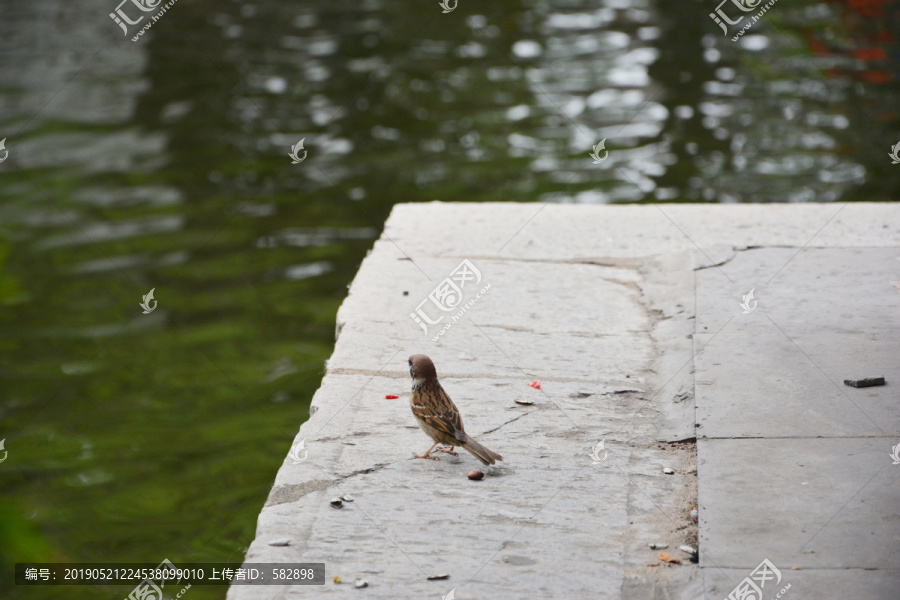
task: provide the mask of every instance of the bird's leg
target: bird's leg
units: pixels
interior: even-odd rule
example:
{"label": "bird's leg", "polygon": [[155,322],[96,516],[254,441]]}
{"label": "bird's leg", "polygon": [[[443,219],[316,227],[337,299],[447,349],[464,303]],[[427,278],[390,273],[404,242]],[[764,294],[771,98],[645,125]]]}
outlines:
{"label": "bird's leg", "polygon": [[424,454],[420,455],[414,452],[413,453],[415,458],[438,460],[438,457],[434,456],[430,456],[431,451],[439,444],[437,442],[431,446]]}
{"label": "bird's leg", "polygon": [[438,451],[444,452],[450,454],[454,456],[458,456],[458,453],[454,451],[455,446],[451,446],[449,450],[444,448],[438,448]]}

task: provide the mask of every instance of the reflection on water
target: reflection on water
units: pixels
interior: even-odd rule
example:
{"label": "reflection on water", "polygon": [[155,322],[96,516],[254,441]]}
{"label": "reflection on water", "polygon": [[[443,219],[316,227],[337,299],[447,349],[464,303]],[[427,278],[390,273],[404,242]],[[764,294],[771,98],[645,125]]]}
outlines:
{"label": "reflection on water", "polygon": [[[712,1],[588,0],[499,1],[442,14],[437,4],[376,0],[350,3],[180,2],[136,44],[106,17],[116,2],[34,0],[0,5],[0,136],[11,154],[0,167],[0,378],[0,433],[9,452],[0,481],[0,560],[189,561],[239,559],[252,536],[258,510],[307,408],[333,344],[334,314],[356,269],[394,203],[411,201],[712,202],[832,202],[894,199],[900,175],[886,154],[899,139],[897,3],[799,0],[778,4],[736,44],[709,19]],[[78,588],[39,597],[94,598],[97,590]],[[144,316],[137,303],[153,287],[159,306]],[[596,166],[587,153],[603,138],[609,158]],[[307,160],[294,166],[287,153],[303,137]],[[196,598],[222,598],[223,590],[200,588]],[[38,597],[16,589],[12,597]]]}

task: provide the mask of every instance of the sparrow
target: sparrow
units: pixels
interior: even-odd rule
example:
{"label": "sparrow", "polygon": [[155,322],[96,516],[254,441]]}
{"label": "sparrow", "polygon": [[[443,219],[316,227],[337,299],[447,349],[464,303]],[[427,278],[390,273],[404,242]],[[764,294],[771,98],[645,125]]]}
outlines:
{"label": "sparrow", "polygon": [[410,374],[412,378],[412,389],[410,397],[410,407],[419,425],[435,442],[423,455],[413,453],[416,458],[438,460],[430,454],[439,443],[450,447],[449,451],[441,447],[437,450],[458,456],[453,450],[457,446],[464,448],[485,465],[494,464],[499,460],[503,460],[500,455],[486,448],[465,433],[459,410],[444,390],[438,380],[434,364],[427,355],[417,354],[409,357]]}

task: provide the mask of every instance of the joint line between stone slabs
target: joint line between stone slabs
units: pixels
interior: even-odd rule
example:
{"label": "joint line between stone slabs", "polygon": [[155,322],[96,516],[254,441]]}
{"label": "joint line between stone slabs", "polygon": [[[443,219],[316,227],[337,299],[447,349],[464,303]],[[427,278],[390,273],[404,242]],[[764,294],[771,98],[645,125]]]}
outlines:
{"label": "joint line between stone slabs", "polygon": [[[848,205],[850,201],[846,201],[835,213],[790,259],[768,280],[767,280],[765,285],[767,285],[783,270],[792,262],[794,258],[808,246],[819,234],[826,227],[831,223],[844,208]],[[855,199],[856,195],[851,199]]]}
{"label": "joint line between stone slabs", "polygon": [[868,414],[859,407],[846,393],[837,383],[833,381],[803,349],[770,318],[767,313],[766,318],[806,357],[809,362],[813,364],[834,386],[846,398],[881,432],[883,436],[887,433],[871,419]]}
{"label": "joint line between stone slabs", "polygon": [[[431,282],[432,280],[418,264],[389,236],[382,229],[382,236],[388,239],[412,264],[418,268],[427,279]],[[369,222],[377,227],[376,223],[361,207],[357,202],[349,202],[358,209],[365,217]],[[335,182],[320,166],[316,165],[316,167],[322,175],[328,179],[332,186],[336,186]]]}
{"label": "joint line between stone slabs", "polygon": [[[612,465],[621,472],[622,475],[650,501],[657,510],[661,513],[677,528],[678,524],[660,507],[658,505],[628,474],[617,465]],[[731,577],[709,557],[708,553],[702,552],[703,555],[721,572],[731,581]],[[698,536],[697,550],[700,554],[699,540]]]}
{"label": "joint line between stone slabs", "polygon": [[[562,193],[562,190],[559,190],[550,197],[547,201],[542,204],[535,214],[524,223],[513,235],[513,236],[498,249],[497,254],[499,254],[523,229],[554,199]],[[574,178],[584,170],[584,167],[583,167],[571,175],[564,185],[563,188],[569,185]]]}
{"label": "joint line between stone slabs", "polygon": [[874,478],[888,465],[886,463],[849,499],[841,507],[805,544],[798,549],[797,554],[801,551],[840,513],[859,493],[863,491]]}
{"label": "joint line between stone slabs", "polygon": [[[668,214],[663,210],[659,204],[655,202],[650,203],[657,208],[697,249],[710,262],[710,266],[714,266],[728,279],[730,283],[735,284],[735,283],[722,268],[721,264],[725,264],[723,263],[718,264],[707,255],[703,250]],[[630,178],[625,170],[620,167],[616,167],[628,181],[642,194],[646,195],[646,193]]]}
{"label": "joint line between stone slabs", "polygon": [[653,202],[653,205],[686,237],[703,255],[712,265],[715,265],[718,270],[733,284],[736,284],[727,273],[722,269],[721,265],[716,265],[716,262],[709,257],[703,250],[661,207],[658,203]]}
{"label": "joint line between stone slabs", "polygon": [[579,475],[581,471],[585,469],[587,465],[585,465],[578,469],[574,475],[559,488],[547,502],[543,505],[530,517],[526,521],[510,538],[501,543],[500,547],[463,585],[468,585],[496,556],[502,549],[518,535],[528,522],[532,520],[564,489]]}
{"label": "joint line between stone slabs", "polygon": [[402,348],[397,350],[379,370],[368,379],[359,390],[353,394],[341,408],[328,418],[328,420],[312,435],[317,436],[332,419],[338,414],[373,380],[394,358],[401,350]]}
{"label": "joint line between stone slabs", "polygon": [[[530,376],[514,362],[480,327],[469,316],[469,319],[473,324],[513,365],[527,377]],[[540,388],[537,389],[552,403],[570,420],[576,429],[580,429],[577,423],[548,395]]]}
{"label": "joint line between stone slabs", "polygon": [[[646,404],[658,395],[683,369],[695,359],[697,355],[705,349],[726,326],[735,318],[733,314],[712,337],[697,352],[692,354],[690,358],[661,386],[657,390],[654,394],[647,398],[644,402],[635,412],[631,417],[628,422],[629,423],[642,411]],[[624,427],[616,431],[614,434],[623,431]]]}

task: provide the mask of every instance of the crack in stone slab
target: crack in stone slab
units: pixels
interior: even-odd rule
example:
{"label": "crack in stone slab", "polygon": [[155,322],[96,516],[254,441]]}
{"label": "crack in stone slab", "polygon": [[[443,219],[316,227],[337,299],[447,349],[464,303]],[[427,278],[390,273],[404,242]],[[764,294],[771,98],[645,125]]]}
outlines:
{"label": "crack in stone slab", "polygon": [[518,420],[537,411],[538,410],[533,410],[528,412],[521,414],[514,418],[492,429],[486,431],[480,434],[480,436],[485,436],[494,432],[509,424]]}

